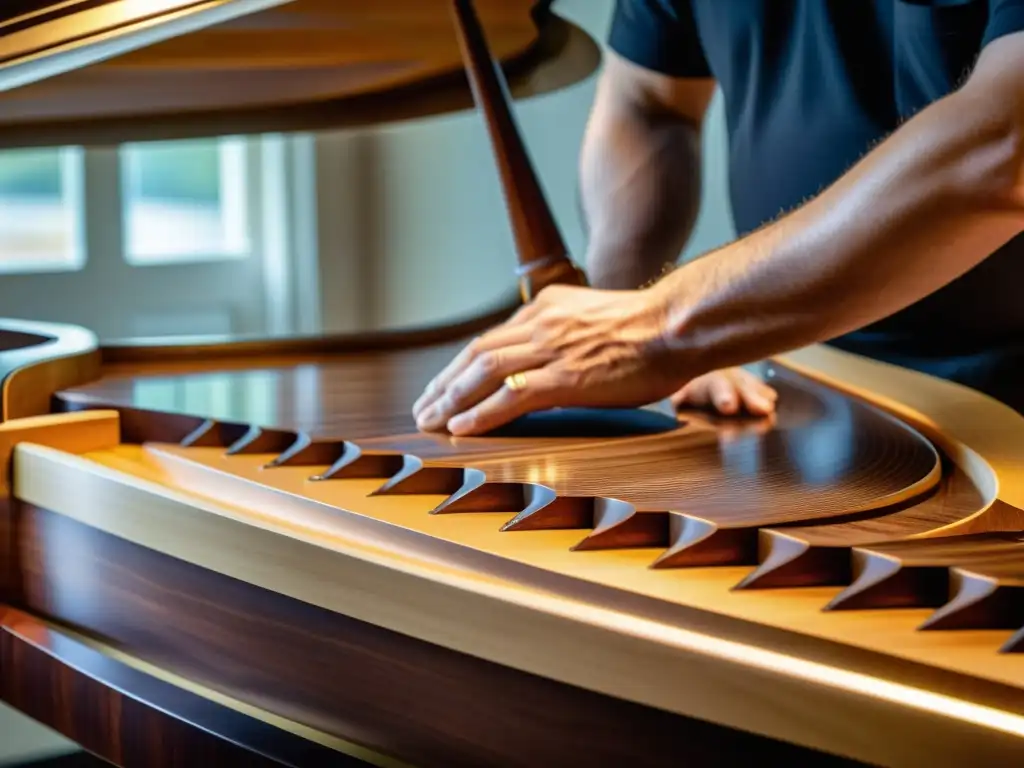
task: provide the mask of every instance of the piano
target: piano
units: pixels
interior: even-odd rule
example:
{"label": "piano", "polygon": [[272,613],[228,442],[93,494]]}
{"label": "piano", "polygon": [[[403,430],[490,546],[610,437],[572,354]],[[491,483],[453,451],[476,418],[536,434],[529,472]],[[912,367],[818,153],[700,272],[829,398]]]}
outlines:
{"label": "piano", "polygon": [[[0,23],[27,32],[74,19],[63,43],[22,50],[0,64],[0,80],[30,60],[58,62],[0,92],[0,138],[7,146],[77,141],[117,141],[379,122],[476,107],[492,143],[520,260],[506,300],[485,313],[429,327],[297,338],[108,342],[81,326],[0,319],[0,699],[116,766],[433,766],[1016,765],[1024,754],[1024,418],[1005,405],[965,387],[821,346],[799,349],[762,363],[781,397],[771,419],[720,419],[695,411],[549,412],[475,439],[417,432],[409,410],[424,385],[471,337],[501,320],[549,284],[586,281],[563,245],[513,117],[516,97],[560,88],[594,70],[596,43],[533,0],[319,0],[151,3],[146,19],[160,39],[141,35],[145,2],[25,2],[4,10]],[[87,13],[121,9],[126,26],[89,26]],[[210,88],[149,92],[155,82],[195,83],[205,79]],[[235,394],[270,381],[271,401],[220,395]],[[167,397],[167,385],[185,383],[191,393],[186,405]],[[331,30],[302,50],[296,30]],[[116,54],[96,50],[98,37],[120,40]]]}

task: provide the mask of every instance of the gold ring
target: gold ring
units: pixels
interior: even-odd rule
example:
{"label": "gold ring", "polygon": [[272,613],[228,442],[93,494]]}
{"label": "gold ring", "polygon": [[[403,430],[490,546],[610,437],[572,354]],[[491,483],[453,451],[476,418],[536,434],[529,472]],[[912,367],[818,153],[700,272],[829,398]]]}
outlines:
{"label": "gold ring", "polygon": [[505,382],[506,386],[512,391],[518,391],[524,389],[526,386],[526,378],[525,373],[519,372],[506,377]]}

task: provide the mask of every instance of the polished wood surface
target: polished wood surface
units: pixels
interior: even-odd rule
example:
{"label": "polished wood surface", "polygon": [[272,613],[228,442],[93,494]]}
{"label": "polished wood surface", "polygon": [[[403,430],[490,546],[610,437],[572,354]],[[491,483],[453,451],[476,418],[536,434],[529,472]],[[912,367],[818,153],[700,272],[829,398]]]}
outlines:
{"label": "polished wood surface", "polygon": [[[373,494],[381,479],[310,481],[311,467],[273,466],[269,454],[231,454],[214,447],[119,446],[78,456],[25,444],[15,450],[16,496],[114,537],[305,603],[524,671],[682,715],[697,717],[881,765],[911,765],[925,757],[934,765],[960,765],[966,758],[997,761],[1019,751],[1024,725],[1015,714],[1024,705],[1020,663],[997,651],[1007,632],[990,630],[964,635],[916,630],[928,611],[822,611],[837,590],[732,591],[742,568],[650,569],[651,550],[571,551],[576,531],[501,532],[500,525],[510,512],[429,514],[446,497],[435,494]],[[901,739],[880,741],[876,735],[898,725]],[[80,601],[70,600],[56,610],[59,616]]]}
{"label": "polished wood surface", "polygon": [[930,443],[910,429],[867,406],[780,371],[774,380],[782,393],[780,409],[773,424],[716,425],[695,415],[668,432],[633,436],[627,423],[623,435],[596,440],[565,433],[549,437],[491,437],[464,439],[416,434],[410,413],[411,402],[452,350],[444,346],[395,355],[377,355],[275,369],[211,372],[174,376],[112,378],[59,394],[66,407],[126,407],[148,411],[165,411],[304,434],[314,438],[356,441],[363,449],[413,455],[431,467],[469,465],[483,472],[489,483],[539,483],[566,497],[611,497],[630,503],[639,512],[661,513],[660,532],[650,545],[664,544],[668,510],[685,510],[687,515],[729,527],[759,527],[875,513],[927,493],[939,480],[939,456]]}
{"label": "polished wood surface", "polygon": [[[134,47],[111,57],[26,84],[0,68],[0,139],[7,145],[44,145],[205,136],[272,131],[312,130],[372,124],[465,109],[472,106],[447,0],[388,0],[382,3],[359,0],[273,0],[237,0],[218,0],[222,13],[236,12],[225,20]],[[495,57],[510,74],[513,93],[519,97],[561,89],[592,74],[601,60],[597,43],[536,0],[477,0],[476,8]],[[51,54],[44,63],[55,69],[73,51]],[[42,35],[41,25],[18,34]],[[123,32],[125,45],[141,33]]]}
{"label": "polished wood surface", "polygon": [[79,743],[84,749],[116,765],[190,768],[197,765],[225,765],[267,768],[274,766],[329,766],[343,768],[372,765],[283,730],[138,671],[30,615],[10,608],[0,610],[0,700]]}
{"label": "polished wood surface", "polygon": [[[616,765],[677,766],[679,741],[686,743],[687,765],[718,766],[723,759],[745,764],[756,756],[813,765],[852,765],[846,761],[813,754],[788,745],[635,705],[538,677],[521,675],[510,669],[316,608],[150,551],[48,511],[29,508],[22,514],[27,606],[36,613],[55,616],[97,636],[116,637],[122,650],[228,694],[259,702],[290,719],[305,722],[325,732],[356,734],[361,742],[385,754],[409,756],[414,765],[428,767]],[[66,569],[50,554],[70,548],[79,553],[76,569]],[[153,632],[155,626],[175,625],[176,632]]]}
{"label": "polished wood surface", "polygon": [[39,415],[49,412],[51,396],[57,389],[92,380],[100,373],[100,352],[97,338],[92,332],[80,327],[18,320],[5,320],[0,335],[0,422],[8,419]]}

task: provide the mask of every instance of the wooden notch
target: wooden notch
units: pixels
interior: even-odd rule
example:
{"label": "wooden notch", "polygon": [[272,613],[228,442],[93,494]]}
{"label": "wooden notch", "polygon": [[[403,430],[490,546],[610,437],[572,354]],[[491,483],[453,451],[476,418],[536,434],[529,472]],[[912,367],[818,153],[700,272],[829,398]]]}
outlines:
{"label": "wooden notch", "polygon": [[590,551],[616,549],[661,547],[667,546],[669,537],[668,512],[657,512],[637,511],[633,505],[617,499],[605,498],[597,498],[594,504],[593,531],[573,547],[573,551]]}
{"label": "wooden notch", "polygon": [[853,578],[850,547],[815,545],[797,536],[790,535],[780,530],[765,529],[758,532],[758,567],[736,585],[735,589],[762,589],[849,585]]}
{"label": "wooden notch", "polygon": [[669,520],[669,536],[667,544],[668,549],[651,565],[654,569],[738,565],[754,565],[757,561],[757,528],[748,526],[726,527],[705,519],[682,513],[672,513]]}
{"label": "wooden notch", "polygon": [[484,478],[482,474],[467,476],[471,470],[455,467],[425,467],[423,459],[409,454],[399,456],[401,462],[397,472],[393,474],[387,482],[370,495],[428,495],[441,494],[449,496],[464,490],[469,482],[483,484]]}

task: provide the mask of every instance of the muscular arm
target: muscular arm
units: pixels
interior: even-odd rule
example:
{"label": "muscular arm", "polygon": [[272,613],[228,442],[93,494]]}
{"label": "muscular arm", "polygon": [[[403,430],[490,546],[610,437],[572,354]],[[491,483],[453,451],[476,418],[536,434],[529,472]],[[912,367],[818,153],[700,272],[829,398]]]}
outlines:
{"label": "muscular arm", "polygon": [[634,288],[657,276],[665,264],[676,261],[689,237],[699,210],[701,189],[700,126],[715,86],[714,80],[673,78],[643,69],[609,51],[584,138],[580,162],[581,202],[588,231],[586,267],[592,286],[603,288]]}
{"label": "muscular arm", "polygon": [[1003,37],[985,48],[968,82],[960,90],[929,106],[902,126],[829,189],[798,210],[747,237],[680,268],[654,288],[652,298],[668,298],[668,338],[691,375],[760,358],[836,336],[874,322],[932,293],[978,264],[1024,228],[1024,32]]}

